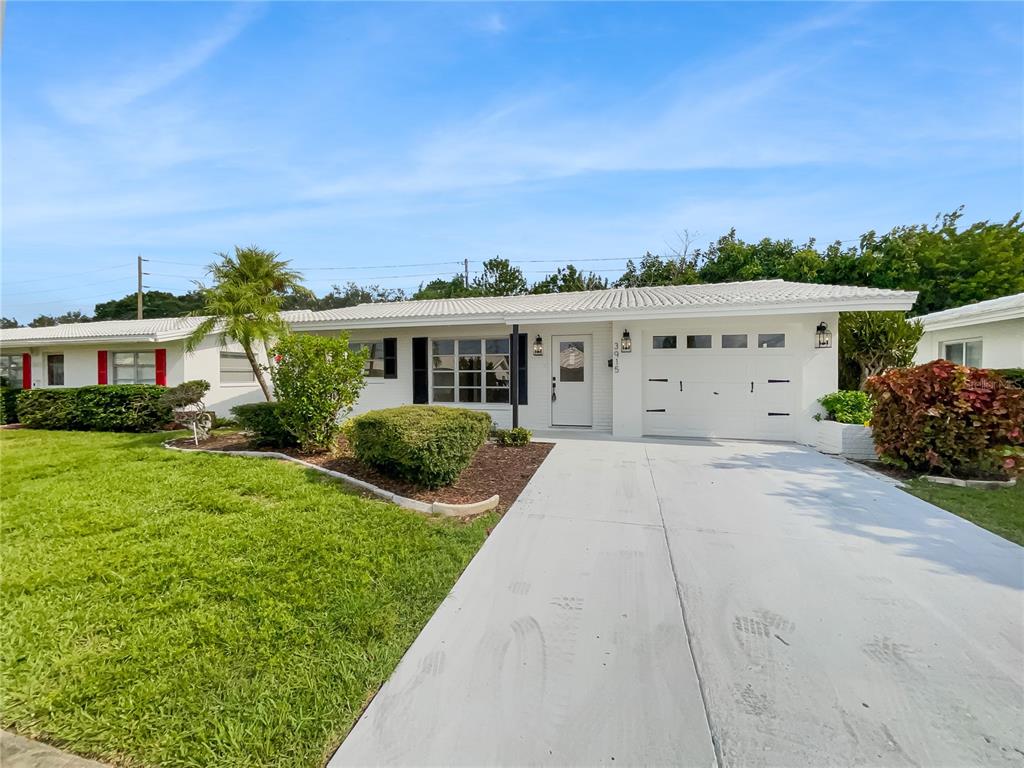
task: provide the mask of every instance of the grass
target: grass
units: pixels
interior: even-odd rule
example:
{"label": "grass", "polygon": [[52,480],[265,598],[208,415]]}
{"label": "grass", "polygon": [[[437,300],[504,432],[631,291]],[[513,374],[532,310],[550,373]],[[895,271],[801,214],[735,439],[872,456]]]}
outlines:
{"label": "grass", "polygon": [[173,452],[158,447],[164,436],[24,431],[0,432],[2,522],[0,688],[2,726],[85,755],[124,765],[199,766],[317,766],[330,755],[482,543],[495,518],[486,517],[469,524],[425,518],[382,502],[366,500],[303,468],[271,461]]}
{"label": "grass", "polygon": [[1024,483],[1020,482],[1014,487],[994,490],[986,490],[935,484],[921,479],[906,481],[906,487],[909,492],[920,498],[970,521],[1024,547]]}

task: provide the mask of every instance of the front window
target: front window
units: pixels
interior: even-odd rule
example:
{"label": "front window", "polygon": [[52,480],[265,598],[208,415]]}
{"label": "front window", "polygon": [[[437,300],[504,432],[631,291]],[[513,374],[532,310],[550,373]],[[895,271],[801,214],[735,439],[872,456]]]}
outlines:
{"label": "front window", "polygon": [[149,352],[114,352],[113,357],[113,384],[156,384],[155,367],[155,352]]}
{"label": "front window", "polygon": [[52,354],[47,356],[47,380],[48,386],[64,386],[64,354]]}
{"label": "front window", "polygon": [[357,352],[365,348],[369,350],[369,354],[364,369],[364,373],[367,378],[380,378],[384,377],[384,347],[383,340],[374,340],[376,341],[354,342],[349,342],[349,350]]}
{"label": "front window", "polygon": [[248,358],[244,352],[238,352],[220,351],[220,378],[221,384],[256,384],[256,377]]}
{"label": "front window", "polygon": [[972,367],[981,367],[982,363],[982,341],[979,339],[975,340],[969,340],[944,343],[943,358],[959,365],[964,365]]}
{"label": "front window", "polygon": [[511,377],[509,338],[503,337],[487,339],[438,339],[432,341],[432,400],[438,403],[508,403]]}
{"label": "front window", "polygon": [[22,355],[18,354],[14,355],[0,355],[0,377],[3,381],[3,385],[15,389],[21,389],[23,386],[23,364]]}

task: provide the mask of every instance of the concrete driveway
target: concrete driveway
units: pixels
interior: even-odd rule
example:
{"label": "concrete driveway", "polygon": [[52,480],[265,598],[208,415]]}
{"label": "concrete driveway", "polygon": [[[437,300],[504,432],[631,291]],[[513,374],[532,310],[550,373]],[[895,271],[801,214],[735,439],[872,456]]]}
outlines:
{"label": "concrete driveway", "polygon": [[513,509],[505,517],[335,755],[330,765],[676,765],[699,766],[899,765],[1024,765],[1024,549],[933,507],[854,467],[794,445],[564,439],[558,444]]}

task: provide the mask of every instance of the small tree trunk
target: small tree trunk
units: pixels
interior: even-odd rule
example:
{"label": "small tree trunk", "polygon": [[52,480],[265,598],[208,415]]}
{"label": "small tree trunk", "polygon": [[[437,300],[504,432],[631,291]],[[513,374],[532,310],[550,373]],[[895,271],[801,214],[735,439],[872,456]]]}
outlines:
{"label": "small tree trunk", "polygon": [[270,402],[272,398],[268,385],[265,379],[264,373],[262,368],[259,364],[249,344],[242,344],[243,348],[247,358],[253,370],[255,376],[264,394],[266,401]]}

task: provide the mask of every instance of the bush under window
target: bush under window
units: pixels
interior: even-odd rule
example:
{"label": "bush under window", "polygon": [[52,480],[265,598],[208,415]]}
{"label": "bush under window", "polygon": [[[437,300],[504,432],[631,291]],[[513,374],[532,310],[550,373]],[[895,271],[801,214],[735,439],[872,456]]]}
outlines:
{"label": "bush under window", "polygon": [[525,428],[519,427],[508,429],[501,429],[497,430],[492,434],[499,445],[510,447],[527,445],[531,442],[532,436],[532,432]]}
{"label": "bush under window", "polygon": [[341,423],[351,410],[364,386],[365,363],[369,354],[369,349],[350,350],[347,332],[336,337],[301,334],[285,335],[273,348],[275,364],[271,372],[279,407],[277,412],[283,426],[296,437],[300,446],[307,451],[333,450],[342,427]]}
{"label": "bush under window", "polygon": [[154,385],[94,385],[79,388],[22,390],[18,395],[17,408],[19,419],[27,427],[40,429],[127,432],[159,431],[172,421],[171,408],[162,400],[167,388]]}
{"label": "bush under window", "polygon": [[416,483],[424,487],[433,488],[451,484],[469,464],[476,452],[485,441],[491,428],[491,417],[486,413],[465,409],[436,406],[405,406],[368,412],[347,422],[345,432],[353,452],[358,459],[390,476]]}
{"label": "bush under window", "polygon": [[[874,397],[873,434],[877,451],[883,460],[899,467],[961,476],[991,475],[998,462],[993,462],[993,456],[1002,456],[1005,450],[1024,446],[1024,390],[1011,385],[1001,376],[989,370],[970,368],[939,360],[909,369],[894,369],[880,376],[869,378],[866,390]],[[1013,450],[1006,451],[999,474],[1011,474],[1016,464]]]}

